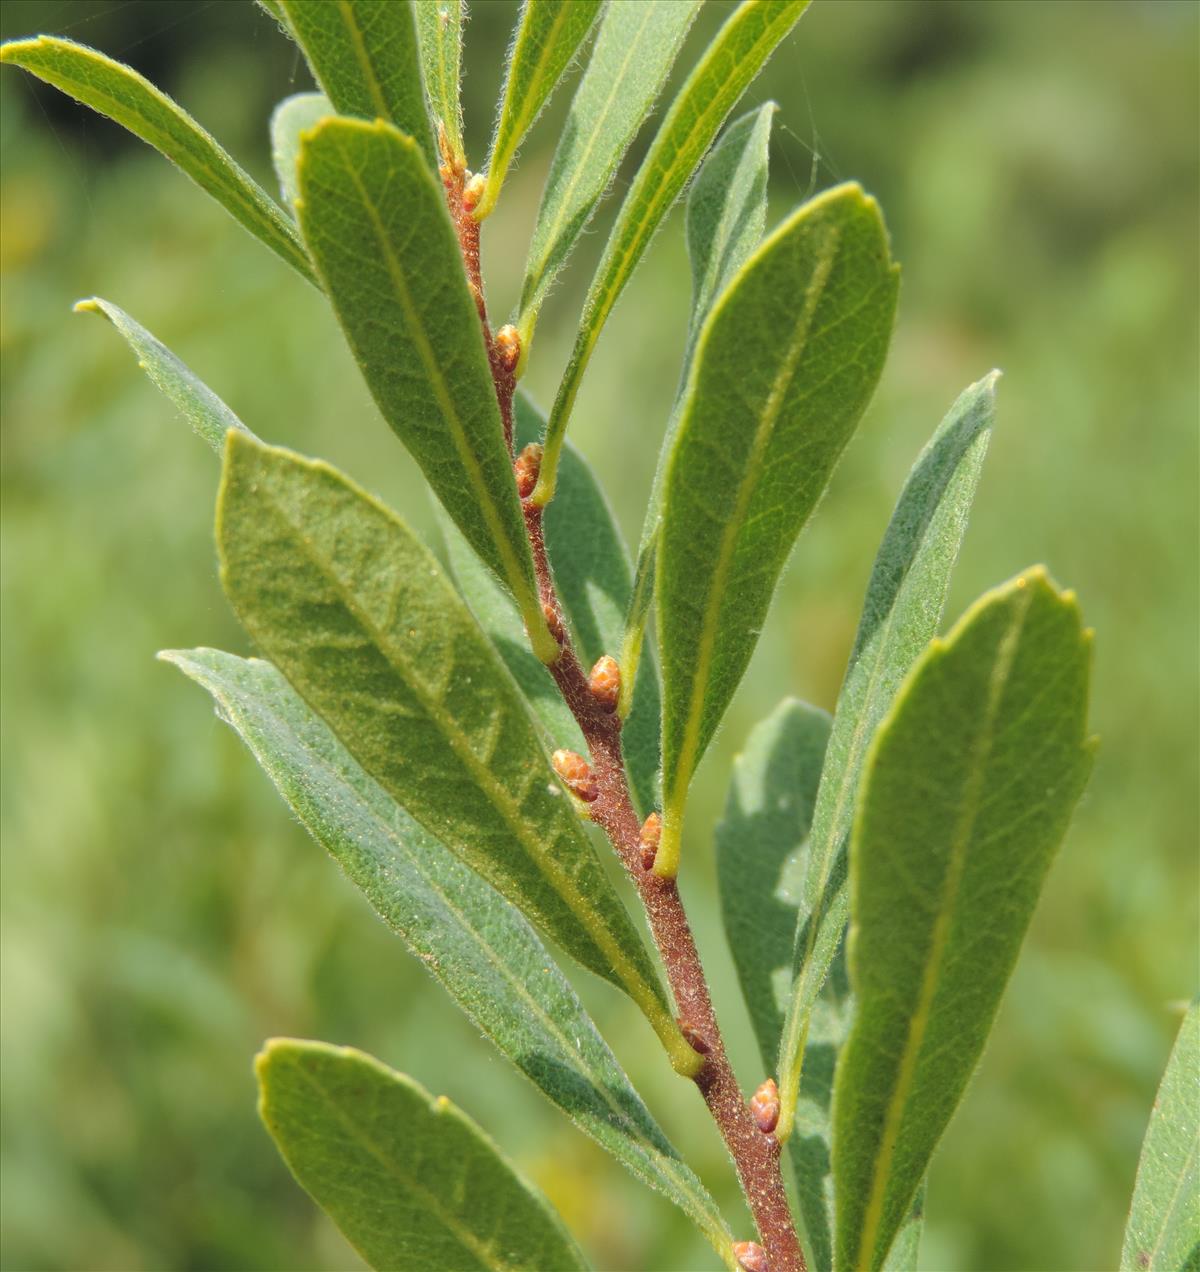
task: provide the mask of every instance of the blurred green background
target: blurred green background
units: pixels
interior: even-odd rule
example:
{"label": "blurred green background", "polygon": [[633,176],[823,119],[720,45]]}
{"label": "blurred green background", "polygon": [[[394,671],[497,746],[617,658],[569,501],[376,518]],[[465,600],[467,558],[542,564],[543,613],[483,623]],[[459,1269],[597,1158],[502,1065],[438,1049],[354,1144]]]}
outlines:
{"label": "blurred green background", "polygon": [[[334,460],[429,531],[432,521],[412,465],[373,409],[321,299],[160,159],[108,124],[9,69],[0,76],[3,262],[3,1266],[9,1269],[343,1269],[359,1263],[291,1181],[255,1117],[250,1059],[265,1036],[291,1033],[361,1046],[463,1105],[548,1192],[600,1269],[703,1270],[713,1259],[671,1206],[644,1193],[484,1044],[296,825],[201,692],[153,658],[159,648],[202,644],[247,651],[217,586],[210,527],[217,468],[103,322],[70,315],[74,299],[96,293],[118,302],[175,350],[261,435]],[[772,219],[823,186],[854,176],[880,197],[905,274],[898,329],[882,387],[792,563],[754,662],[695,789],[684,884],[744,1085],[760,1080],[715,907],[710,835],[734,756],[750,728],[787,692],[832,708],[875,546],[911,460],[958,391],[996,364],[1004,369],[997,431],[951,599],[950,617],[982,589],[1039,560],[1078,592],[1097,634],[1093,721],[1104,745],[976,1079],[934,1165],[923,1266],[934,1270],[1114,1268],[1142,1131],[1183,1001],[1197,986],[1197,8],[1194,3],[818,0],[746,99],[779,101],[772,176]],[[294,49],[250,2],[4,2],[3,36],[49,31],[92,43],[155,78],[268,183],[267,115],[275,99],[310,86]],[[688,301],[686,260],[676,214],[623,299],[587,376],[572,432],[601,473],[628,534],[635,538],[678,368]],[[692,1089],[672,1077],[647,1028],[619,996],[590,981],[580,988],[660,1120],[749,1234],[718,1139]],[[539,125],[483,238],[493,316],[514,302],[527,237],[568,89]],[[515,4],[475,4],[466,53],[468,158],[482,163]],[[546,403],[555,386],[611,205],[545,310],[527,384]],[[679,62],[687,67],[728,6],[709,4]]]}

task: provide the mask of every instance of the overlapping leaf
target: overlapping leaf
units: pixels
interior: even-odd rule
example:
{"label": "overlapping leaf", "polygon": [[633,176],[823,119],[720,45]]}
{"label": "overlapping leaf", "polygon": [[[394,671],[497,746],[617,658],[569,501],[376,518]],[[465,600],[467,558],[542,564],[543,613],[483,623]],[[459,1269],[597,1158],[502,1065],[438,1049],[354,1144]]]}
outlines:
{"label": "overlapping leaf", "polygon": [[371,1266],[380,1269],[451,1268],[469,1272],[520,1272],[531,1268],[586,1269],[585,1258],[543,1195],[519,1175],[482,1131],[445,1097],[433,1098],[412,1079],[353,1049],[288,1039],[270,1040],[256,1060],[261,1116],[294,1175]]}
{"label": "overlapping leaf", "polygon": [[444,137],[453,158],[460,163],[464,160],[461,130],[460,86],[462,33],[464,0],[413,0],[424,85],[430,114]]}
{"label": "overlapping leaf", "polygon": [[515,153],[590,31],[601,9],[601,0],[524,0],[516,36],[510,56],[498,121],[489,156],[485,188],[475,211],[476,219],[484,219],[493,209]]}
{"label": "overlapping leaf", "polygon": [[340,114],[388,121],[417,142],[429,163],[436,168],[437,157],[425,102],[413,10],[410,0],[278,0],[278,5],[302,50],[322,90]]}
{"label": "overlapping leaf", "polygon": [[890,706],[905,674],[936,632],[990,438],[997,374],[993,373],[962,392],[919,457],[897,503],[873,567],[858,633],[840,694],[816,808],[803,888],[802,920],[795,934],[794,980],[780,1052],[781,1136],[786,1140],[798,1091],[809,1015],[841,939],[847,919],[846,852],[863,761],[876,727]]}
{"label": "overlapping leaf", "polygon": [[[547,546],[559,594],[581,659],[588,666],[604,653],[615,654],[630,590],[629,554],[605,495],[585,458],[569,444],[564,452],[559,493],[544,519]],[[528,640],[509,597],[500,589],[454,527],[444,517],[443,532],[452,569],[463,595],[547,728],[554,746],[583,752],[587,749],[574,718],[544,666],[530,653]],[[635,803],[644,815],[657,805],[659,692],[656,670],[648,659],[637,668],[631,711],[621,737]],[[522,392],[515,397],[515,431],[518,446],[538,439],[544,426],[544,416]]]}
{"label": "overlapping leaf", "polygon": [[327,466],[229,433],[217,523],[223,585],[235,610],[257,643],[332,728],[363,767],[426,829],[473,867],[583,965],[626,991],[643,1010],[677,1064],[695,1066],[695,1053],[682,1041],[648,954],[550,769],[532,721],[508,673],[433,559],[396,517]]}
{"label": "overlapping leaf", "polygon": [[868,754],[850,850],[851,926],[848,947],[851,987],[857,999],[855,1021],[838,1066],[834,1098],[834,1170],[836,1205],[836,1264],[843,1270],[881,1267],[981,1052],[1048,868],[1091,767],[1091,749],[1085,741],[1090,645],[1073,598],[1057,591],[1037,569],[985,596],[960,620],[947,639],[933,642],[906,679]]}
{"label": "overlapping leaf", "polygon": [[558,454],[578,389],[603,325],[659,225],[701,161],[736,101],[806,8],[809,0],[743,0],[721,29],[672,104],[624,200],[585,301],[580,329],[550,416],[540,477],[533,498],[542,504],[552,499]]}
{"label": "overlapping leaf", "polygon": [[171,99],[135,71],[83,45],[48,35],[0,45],[0,60],[21,67],[130,131],[159,151],[219,203],[246,228],[307,279],[314,281],[312,268],[292,223],[278,206],[204,129]]}
{"label": "overlapping leaf", "polygon": [[700,336],[682,417],[664,483],[656,586],[663,675],[663,835],[655,870],[670,876],[677,866],[683,806],[692,775],[741,679],[764,621],[780,572],[873,391],[883,365],[892,326],[898,281],[878,207],[856,184],[828,191],[794,213],[744,266],[710,315]]}
{"label": "overlapping leaf", "polygon": [[558,650],[546,627],[534,582],[533,567],[476,308],[467,286],[460,251],[441,190],[414,142],[387,125],[333,118],[305,137],[301,158],[299,218],[304,237],[380,412],[416,458],[440,501],[473,548],[513,594],[540,659],[551,662]]}
{"label": "overlapping leaf", "polygon": [[299,196],[297,168],[300,155],[301,135],[312,129],[324,118],[336,113],[328,99],[322,93],[302,93],[292,95],[282,100],[273,111],[270,123],[272,161],[283,200],[291,208]]}
{"label": "overlapping leaf", "polygon": [[699,7],[700,0],[643,0],[607,5],[588,67],[574,98],[551,165],[530,245],[517,321],[524,347],[528,349],[542,302],[608,186],[624,154],[651,109]]}
{"label": "overlapping leaf", "polygon": [[1155,1100],[1141,1154],[1121,1257],[1120,1272],[1193,1272],[1200,1267],[1200,1005],[1194,1002],[1186,1013]]}
{"label": "overlapping leaf", "polygon": [[[775,106],[770,102],[732,123],[702,165],[689,193],[687,207],[687,242],[692,275],[692,310],[679,390],[666,430],[645,515],[632,591],[621,648],[622,667],[638,667],[651,604],[666,460],[672,449],[696,338],[713,303],[759,244],[765,223],[770,129]],[[630,706],[627,699],[622,702],[623,713]]]}
{"label": "overlapping leaf", "polygon": [[577,1125],[642,1181],[678,1205],[728,1260],[730,1240],[711,1197],[667,1141],[598,1032],[579,999],[527,922],[512,907],[499,903],[494,890],[403,811],[359,765],[333,733],[270,664],[211,650],[162,654],[211,693],[223,718],[238,732],[304,827],[325,847],[384,920],[495,1046]]}

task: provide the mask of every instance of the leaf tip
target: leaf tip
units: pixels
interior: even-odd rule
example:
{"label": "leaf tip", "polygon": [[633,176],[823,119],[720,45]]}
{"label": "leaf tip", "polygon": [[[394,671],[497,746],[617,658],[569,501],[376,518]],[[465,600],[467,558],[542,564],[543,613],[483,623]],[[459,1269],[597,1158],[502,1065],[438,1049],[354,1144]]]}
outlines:
{"label": "leaf tip", "polygon": [[107,317],[103,301],[97,296],[76,301],[72,307],[72,312],[77,314],[92,313]]}

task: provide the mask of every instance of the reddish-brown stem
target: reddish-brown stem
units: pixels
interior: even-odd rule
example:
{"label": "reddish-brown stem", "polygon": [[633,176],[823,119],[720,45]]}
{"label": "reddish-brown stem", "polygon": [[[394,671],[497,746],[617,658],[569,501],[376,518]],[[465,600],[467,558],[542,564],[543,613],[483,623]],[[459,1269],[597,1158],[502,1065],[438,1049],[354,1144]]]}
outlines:
{"label": "reddish-brown stem", "polygon": [[[545,545],[542,509],[525,500],[522,504],[541,602],[554,630],[561,632],[561,654],[548,669],[579,725],[588,747],[598,795],[589,806],[590,817],[603,829],[638,890],[673,993],[680,1022],[705,1060],[694,1081],[725,1141],[766,1250],[771,1272],[806,1272],[805,1261],[790,1213],[780,1171],[780,1145],[773,1134],[763,1134],[742,1094],[724,1048],[701,962],[675,880],[661,878],[643,865],[640,822],[631,800],[622,753],[620,717],[596,700],[575,654],[562,614]],[[465,173],[447,164],[442,171],[450,210],[458,233],[469,283],[479,311],[509,451],[513,450],[511,409],[516,376],[500,355],[489,325],[480,277],[479,227],[463,200]]]}

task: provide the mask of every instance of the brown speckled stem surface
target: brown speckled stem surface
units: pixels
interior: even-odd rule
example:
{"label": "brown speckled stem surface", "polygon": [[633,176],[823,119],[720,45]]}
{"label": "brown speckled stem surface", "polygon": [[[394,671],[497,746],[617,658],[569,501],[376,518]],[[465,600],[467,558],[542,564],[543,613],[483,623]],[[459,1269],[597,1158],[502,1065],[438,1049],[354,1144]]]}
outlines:
{"label": "brown speckled stem surface", "polygon": [[[781,1148],[774,1136],[760,1131],[743,1096],[726,1053],[695,941],[674,879],[664,879],[642,866],[641,824],[632,803],[622,754],[620,718],[597,703],[577,658],[564,621],[561,654],[549,670],[587,742],[598,794],[589,807],[590,816],[604,831],[638,890],[673,994],[680,1022],[698,1043],[706,1060],[693,1079],[727,1145],[768,1257],[771,1272],[806,1272],[806,1265],[787,1202],[780,1167]],[[479,227],[462,200],[465,173],[442,168],[448,203],[462,249],[468,279],[479,312],[509,451],[513,451],[512,412],[515,377],[500,358],[487,316],[480,275]],[[526,500],[522,503],[541,602],[562,618],[543,532],[542,510]]]}

